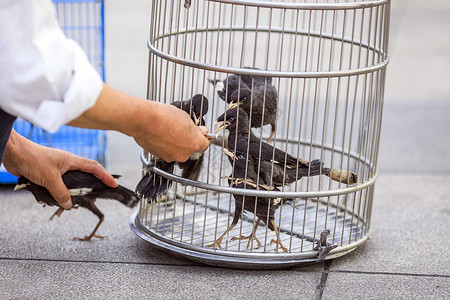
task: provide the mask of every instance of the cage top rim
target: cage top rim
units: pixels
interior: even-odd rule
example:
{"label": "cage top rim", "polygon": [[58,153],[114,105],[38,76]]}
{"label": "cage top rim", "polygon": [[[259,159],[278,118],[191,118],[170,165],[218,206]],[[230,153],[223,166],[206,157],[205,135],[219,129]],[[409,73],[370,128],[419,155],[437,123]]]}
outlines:
{"label": "cage top rim", "polygon": [[151,53],[161,58],[174,63],[200,69],[225,73],[231,73],[241,75],[260,76],[265,77],[296,78],[324,78],[345,77],[362,75],[376,72],[385,68],[389,62],[389,58],[387,55],[384,60],[371,66],[361,67],[357,69],[348,69],[333,71],[270,71],[255,69],[230,67],[194,61],[194,60],[182,58],[161,51],[151,44],[149,39],[147,43],[148,48]]}
{"label": "cage top rim", "polygon": [[359,9],[372,8],[370,7],[380,6],[390,2],[392,0],[374,0],[362,1],[347,3],[296,3],[288,2],[290,3],[275,1],[246,0],[208,0],[206,1],[223,3],[235,5],[249,6],[269,8],[286,9],[293,9],[316,10],[338,10]]}

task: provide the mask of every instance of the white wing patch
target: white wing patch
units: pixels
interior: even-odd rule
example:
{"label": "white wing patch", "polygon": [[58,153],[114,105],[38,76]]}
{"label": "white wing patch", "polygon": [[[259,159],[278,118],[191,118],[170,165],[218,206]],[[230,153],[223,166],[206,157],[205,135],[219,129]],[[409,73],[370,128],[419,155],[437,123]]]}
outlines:
{"label": "white wing patch", "polygon": [[282,200],[282,198],[274,198],[273,203],[274,205],[278,205]]}
{"label": "white wing patch", "polygon": [[203,152],[196,152],[192,154],[189,158],[189,159],[194,160],[198,160],[203,154]]}
{"label": "white wing patch", "polygon": [[216,83],[215,87],[216,91],[222,91],[224,88],[225,87],[223,82],[221,81],[220,81]]}
{"label": "white wing patch", "polygon": [[70,195],[73,196],[84,196],[92,192],[92,188],[80,188],[78,189],[69,189]]}

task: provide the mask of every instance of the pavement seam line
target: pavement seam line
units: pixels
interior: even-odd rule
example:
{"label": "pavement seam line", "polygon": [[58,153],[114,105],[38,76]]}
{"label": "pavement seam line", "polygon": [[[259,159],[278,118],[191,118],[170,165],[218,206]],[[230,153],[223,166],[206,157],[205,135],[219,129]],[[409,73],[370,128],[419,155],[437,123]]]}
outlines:
{"label": "pavement seam line", "polygon": [[425,277],[429,277],[446,278],[450,278],[450,275],[432,274],[423,274],[411,273],[391,272],[379,272],[371,271],[373,272],[365,271],[345,270],[334,270],[328,272],[333,273],[347,273],[360,274],[377,275],[381,275],[400,276],[404,276]]}
{"label": "pavement seam line", "polygon": [[182,266],[191,267],[196,267],[201,265],[192,264],[190,265],[186,264],[184,265],[170,264],[159,263],[143,262],[137,262],[115,261],[89,261],[79,260],[57,259],[51,259],[29,258],[16,258],[0,257],[0,260],[19,261],[28,261],[45,262],[49,262],[72,263],[78,263],[101,264],[118,264],[141,265],[148,265],[171,266],[177,266],[184,267]]}
{"label": "pavement seam line", "polygon": [[[187,267],[198,267],[217,268],[209,265],[197,264],[185,264],[181,265],[177,264],[152,263],[148,262],[137,262],[115,261],[87,261],[79,260],[57,259],[26,258],[20,258],[0,257],[0,261],[2,260],[17,261],[37,261],[50,262],[73,263],[80,263],[103,264],[118,264],[141,265],[170,266]],[[325,266],[321,273],[326,279],[329,273],[346,273],[374,275],[382,275],[401,276],[424,277],[446,278],[450,278],[450,275],[430,274],[398,273],[400,272],[375,272],[363,271],[341,270],[329,270],[329,266],[325,270]],[[278,271],[299,272],[304,272],[303,267],[298,269],[281,269]],[[329,261],[329,265],[331,266],[331,261]],[[232,269],[235,270],[241,270],[239,269]]]}
{"label": "pavement seam line", "polygon": [[329,261],[325,261],[323,265],[323,268],[320,279],[315,291],[314,298],[315,300],[319,300],[322,299],[322,294],[323,294],[327,278],[329,273],[329,269],[331,265],[332,260],[327,260]]}

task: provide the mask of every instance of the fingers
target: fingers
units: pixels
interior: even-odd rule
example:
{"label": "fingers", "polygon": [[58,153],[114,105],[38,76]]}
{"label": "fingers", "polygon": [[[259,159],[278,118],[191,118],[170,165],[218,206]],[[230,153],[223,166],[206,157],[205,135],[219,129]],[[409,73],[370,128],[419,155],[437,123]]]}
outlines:
{"label": "fingers", "polygon": [[[209,131],[207,127],[203,126],[196,126],[192,129],[192,133],[193,139],[186,139],[186,141],[191,141],[191,148],[185,149],[183,151],[179,151],[182,149],[173,148],[173,156],[166,157],[172,161],[184,162],[188,160],[191,155],[197,152],[203,152],[207,150],[210,144],[209,139],[205,136]],[[200,136],[195,133],[196,131],[200,132]],[[162,158],[167,161],[163,156]]]}
{"label": "fingers", "polygon": [[195,152],[203,152],[207,150],[210,145],[210,141],[207,137],[206,139],[206,135],[209,131],[207,127],[203,126],[199,126],[198,128],[200,129],[204,137],[204,138],[200,140],[200,143],[198,151]]}
{"label": "fingers", "polygon": [[204,136],[205,135],[209,132],[209,129],[205,126],[199,126],[199,127],[201,130]]}
{"label": "fingers", "polygon": [[71,199],[70,194],[67,188],[64,184],[61,175],[58,173],[51,177],[54,177],[49,179],[47,184],[44,184],[44,187],[46,187],[55,200],[59,203],[60,206],[65,209],[69,209],[72,207],[72,203]]}
{"label": "fingers", "polygon": [[92,174],[99,179],[106,185],[110,187],[114,188],[118,186],[118,184],[111,174],[99,163],[96,161],[84,158],[78,156],[74,156],[74,158],[70,170],[77,170]]}

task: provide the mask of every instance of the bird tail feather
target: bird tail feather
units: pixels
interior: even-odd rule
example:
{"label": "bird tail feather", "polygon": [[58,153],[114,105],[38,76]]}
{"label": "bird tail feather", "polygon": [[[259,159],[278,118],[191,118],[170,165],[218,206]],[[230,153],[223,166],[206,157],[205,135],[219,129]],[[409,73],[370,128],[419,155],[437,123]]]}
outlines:
{"label": "bird tail feather", "polygon": [[[156,174],[148,170],[146,174],[142,178],[136,187],[136,194],[142,199],[150,203],[157,202],[158,198],[169,188],[171,187],[172,182],[163,177]],[[168,170],[171,174],[173,171],[173,165],[172,169]]]}
{"label": "bird tail feather", "polygon": [[110,189],[107,192],[103,189],[99,189],[98,191],[94,189],[88,193],[91,196],[96,197],[104,199],[114,199],[131,208],[135,207],[139,201],[139,199],[135,193],[131,190],[120,185],[116,188]]}
{"label": "bird tail feather", "polygon": [[305,176],[313,176],[324,175],[329,172],[329,169],[323,167],[323,163],[319,160],[312,160],[311,162],[299,165],[298,169],[297,170],[297,178],[301,178]]}
{"label": "bird tail feather", "polygon": [[329,169],[323,167],[323,162],[317,159],[318,160],[312,160],[309,164],[310,168],[309,173],[310,171],[309,176],[312,176],[323,175],[329,172]]}

